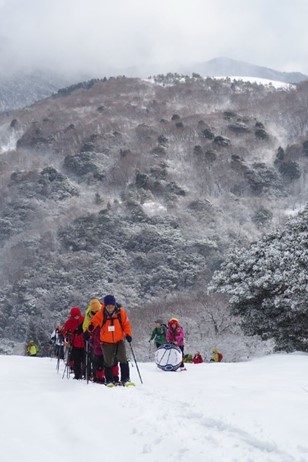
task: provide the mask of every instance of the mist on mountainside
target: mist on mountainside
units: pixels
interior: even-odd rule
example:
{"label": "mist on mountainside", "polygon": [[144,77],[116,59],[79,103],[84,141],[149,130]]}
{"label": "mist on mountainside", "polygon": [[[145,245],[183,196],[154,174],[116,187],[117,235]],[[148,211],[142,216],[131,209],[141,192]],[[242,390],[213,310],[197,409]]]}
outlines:
{"label": "mist on mountainside", "polygon": [[282,89],[245,82],[169,74],[146,80],[121,77],[94,79],[67,87],[27,108],[0,114],[0,256],[1,305],[0,314],[1,349],[5,352],[18,351],[30,337],[42,344],[42,352],[47,352],[48,336],[56,324],[66,319],[70,306],[77,305],[85,309],[90,298],[112,293],[127,308],[133,324],[137,351],[144,359],[147,354],[147,338],[156,317],[178,316],[187,330],[187,349],[209,348],[214,344],[220,344],[226,360],[244,359],[258,351],[269,351],[272,346],[255,337],[249,339],[240,332],[239,321],[231,319],[228,309],[228,297],[207,294],[207,285],[232,247],[247,246],[267,232],[285,224],[289,216],[306,206],[308,192],[306,184],[308,144],[306,109],[308,96],[307,82]]}

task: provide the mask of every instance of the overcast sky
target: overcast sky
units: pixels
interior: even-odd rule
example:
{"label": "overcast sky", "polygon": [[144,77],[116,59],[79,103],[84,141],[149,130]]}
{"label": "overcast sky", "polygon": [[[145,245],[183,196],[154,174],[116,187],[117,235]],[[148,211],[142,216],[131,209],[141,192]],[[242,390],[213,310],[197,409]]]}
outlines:
{"label": "overcast sky", "polygon": [[2,71],[21,66],[34,67],[46,67],[66,73],[76,72],[93,73],[99,76],[112,72],[123,73],[130,67],[141,69],[147,74],[177,70],[177,64],[185,65],[191,62],[203,62],[216,57],[224,56],[283,71],[298,71],[308,74],[308,0],[120,0],[0,0],[0,63]]}

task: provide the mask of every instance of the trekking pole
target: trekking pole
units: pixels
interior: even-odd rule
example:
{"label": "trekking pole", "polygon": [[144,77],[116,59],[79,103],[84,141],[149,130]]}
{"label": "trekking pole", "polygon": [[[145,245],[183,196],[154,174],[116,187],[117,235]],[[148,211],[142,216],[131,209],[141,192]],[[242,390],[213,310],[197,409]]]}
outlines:
{"label": "trekking pole", "polygon": [[86,369],[85,374],[86,372],[86,380],[88,385],[89,381],[89,342],[87,339],[86,344]]}
{"label": "trekking pole", "polygon": [[129,343],[133,357],[138,373],[140,380],[141,384],[143,384],[143,383],[139,369],[136,359],[131,343]]}
{"label": "trekking pole", "polygon": [[64,366],[65,366],[63,371],[62,380],[64,377],[66,372],[68,360],[68,350],[66,344],[64,347]]}
{"label": "trekking pole", "polygon": [[70,368],[69,364],[71,348],[70,345],[67,349],[66,347],[65,356],[66,358],[65,363],[65,367],[63,372],[62,379],[65,377],[65,372],[68,380],[70,377]]}
{"label": "trekking pole", "polygon": [[149,343],[149,359],[151,359],[151,353],[152,347],[151,349],[152,346],[150,341]]}
{"label": "trekking pole", "polygon": [[60,346],[58,347],[57,358],[57,363],[56,367],[57,373],[59,373],[60,361]]}
{"label": "trekking pole", "polygon": [[68,379],[69,377],[69,364],[68,355],[65,362],[64,372],[63,370],[62,380],[65,376],[65,373]]}
{"label": "trekking pole", "polygon": [[71,359],[72,347],[73,346],[69,345],[67,354],[67,358],[66,371],[67,379],[71,378],[70,377],[71,365]]}
{"label": "trekking pole", "polygon": [[65,367],[63,372],[62,379],[65,377],[65,374],[67,370],[68,365],[66,364],[68,363],[65,363]]}

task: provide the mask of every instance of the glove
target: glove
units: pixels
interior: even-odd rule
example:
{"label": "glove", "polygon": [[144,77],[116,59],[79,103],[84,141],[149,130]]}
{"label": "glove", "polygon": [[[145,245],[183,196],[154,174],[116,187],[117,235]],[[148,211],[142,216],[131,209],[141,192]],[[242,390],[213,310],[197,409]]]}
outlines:
{"label": "glove", "polygon": [[128,343],[131,343],[132,341],[132,337],[130,335],[126,335],[126,339]]}
{"label": "glove", "polygon": [[90,333],[86,331],[83,333],[83,336],[85,341],[89,340],[90,336]]}
{"label": "glove", "polygon": [[147,341],[150,343],[151,341],[151,339]]}
{"label": "glove", "polygon": [[91,332],[94,330],[94,325],[90,324],[88,327],[88,331]]}

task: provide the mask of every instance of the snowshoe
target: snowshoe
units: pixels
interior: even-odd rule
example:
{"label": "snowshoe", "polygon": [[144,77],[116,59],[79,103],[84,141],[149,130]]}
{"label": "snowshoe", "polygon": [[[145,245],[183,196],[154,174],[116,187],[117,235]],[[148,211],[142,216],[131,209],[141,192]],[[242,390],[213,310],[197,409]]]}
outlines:
{"label": "snowshoe", "polygon": [[129,380],[130,381],[127,381],[123,382],[123,386],[126,387],[136,386],[135,383]]}
{"label": "snowshoe", "polygon": [[116,386],[113,382],[109,382],[105,384],[107,386],[105,387],[112,388]]}

